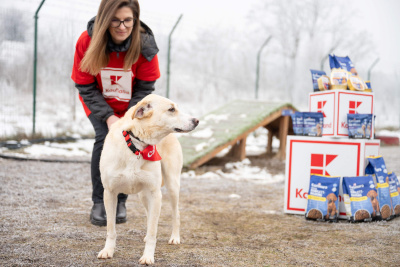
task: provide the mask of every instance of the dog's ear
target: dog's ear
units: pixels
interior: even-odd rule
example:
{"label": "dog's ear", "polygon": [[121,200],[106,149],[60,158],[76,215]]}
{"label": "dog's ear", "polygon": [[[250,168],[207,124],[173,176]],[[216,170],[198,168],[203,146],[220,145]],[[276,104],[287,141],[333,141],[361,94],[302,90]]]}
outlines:
{"label": "dog's ear", "polygon": [[132,119],[136,118],[139,119],[141,119],[152,116],[153,108],[150,102],[142,102],[144,103],[139,103],[134,112],[133,113]]}

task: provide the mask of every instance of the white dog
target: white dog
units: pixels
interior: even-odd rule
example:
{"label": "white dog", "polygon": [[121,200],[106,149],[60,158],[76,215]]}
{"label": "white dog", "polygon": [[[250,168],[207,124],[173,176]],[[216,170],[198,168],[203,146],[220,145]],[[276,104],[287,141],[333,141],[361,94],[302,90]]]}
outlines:
{"label": "white dog", "polygon": [[[180,184],[180,175],[183,163],[181,146],[173,132],[190,132],[200,123],[197,119],[180,112],[175,103],[163,97],[152,94],[146,97],[135,106],[129,109],[123,117],[112,125],[105,141],[100,162],[101,177],[104,189],[104,200],[107,217],[107,237],[104,249],[99,252],[98,257],[103,259],[112,258],[115,249],[116,241],[115,216],[116,218],[117,197],[118,193],[131,194],[138,193],[147,215],[147,229],[144,252],[139,261],[142,264],[153,264],[156,244],[156,237],[161,205],[161,187],[165,183],[171,198],[172,212],[172,233],[168,244],[180,244],[180,217],[178,207]],[[160,162],[158,155],[163,158]]]}

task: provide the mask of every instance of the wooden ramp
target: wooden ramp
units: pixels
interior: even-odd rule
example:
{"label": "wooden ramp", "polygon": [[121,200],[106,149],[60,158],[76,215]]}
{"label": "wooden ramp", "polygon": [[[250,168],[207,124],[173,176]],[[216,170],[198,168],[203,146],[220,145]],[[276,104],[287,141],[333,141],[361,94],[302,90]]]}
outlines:
{"label": "wooden ramp", "polygon": [[272,153],[272,139],[274,135],[280,139],[280,146],[278,154],[279,158],[284,159],[286,148],[286,137],[290,129],[290,123],[289,116],[282,116],[282,110],[288,109],[292,110],[296,110],[291,104],[286,103],[251,101],[236,100],[223,106],[200,118],[199,126],[193,132],[183,135],[179,138],[183,151],[184,168],[189,169],[193,169],[203,164],[213,158],[220,152],[227,147],[232,146],[230,155],[239,160],[243,160],[246,155],[245,149],[247,136],[261,126],[269,129],[268,136],[267,153]]}

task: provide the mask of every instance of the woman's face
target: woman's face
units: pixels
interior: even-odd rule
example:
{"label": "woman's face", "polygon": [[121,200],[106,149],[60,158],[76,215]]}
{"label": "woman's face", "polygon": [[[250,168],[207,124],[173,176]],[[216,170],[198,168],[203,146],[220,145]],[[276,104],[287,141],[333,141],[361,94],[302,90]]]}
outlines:
{"label": "woman's face", "polygon": [[[120,44],[124,41],[129,37],[131,33],[133,28],[133,24],[135,23],[135,19],[133,16],[132,10],[128,7],[122,7],[117,10],[108,29],[111,35],[112,39],[115,44]],[[117,27],[112,27],[113,22],[114,23],[118,24],[117,21],[124,21],[124,23],[119,23],[121,24]],[[125,25],[131,26],[132,24],[132,27],[127,28]]]}

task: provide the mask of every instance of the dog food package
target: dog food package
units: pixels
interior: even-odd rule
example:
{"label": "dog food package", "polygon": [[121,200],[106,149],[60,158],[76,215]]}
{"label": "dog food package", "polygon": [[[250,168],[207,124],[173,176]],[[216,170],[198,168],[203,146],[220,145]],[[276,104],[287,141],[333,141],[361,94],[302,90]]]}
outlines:
{"label": "dog food package", "polygon": [[308,194],[308,199],[306,211],[305,215],[306,219],[309,219],[321,221],[337,221],[339,210],[339,206],[338,197],[339,191],[340,177],[334,177],[319,175],[314,175],[312,174],[310,178],[310,184]]}
{"label": "dog food package", "polygon": [[332,69],[331,74],[331,80],[330,78],[331,84],[331,89],[338,89],[347,90],[348,84],[348,72],[346,71],[347,70],[335,68],[337,69]]}
{"label": "dog food package", "polygon": [[346,210],[346,214],[351,215],[347,218],[352,222],[356,222],[371,221],[376,218],[379,214],[379,205],[377,197],[377,191],[374,183],[373,178],[370,174],[369,176],[343,177],[343,192],[347,194],[350,202],[350,207],[349,211],[345,204]]}
{"label": "dog food package", "polygon": [[353,75],[358,76],[358,74],[355,68],[353,63],[348,56],[344,57],[340,57],[333,55],[329,55],[330,68],[332,69],[336,69],[340,68],[341,69],[346,70],[352,74]]}
{"label": "dog food package", "polygon": [[351,216],[352,216],[351,211],[351,207],[350,198],[349,194],[347,190],[348,187],[345,185],[345,181],[342,177],[342,185],[343,197],[345,209],[346,215],[348,220],[350,220]]}
{"label": "dog food package", "polygon": [[325,75],[326,77],[326,73],[324,71],[314,70],[310,69],[310,70],[312,77],[313,86],[314,92],[316,91],[320,91],[318,83],[318,79],[322,76]]}
{"label": "dog food package", "polygon": [[349,138],[356,139],[370,139],[371,137],[372,118],[372,114],[347,114],[348,130],[348,134]]}
{"label": "dog food package", "polygon": [[388,173],[389,181],[390,197],[391,195],[392,207],[393,209],[392,214],[395,216],[399,216],[400,214],[400,184],[398,179],[394,172],[390,172],[392,173]]}
{"label": "dog food package", "polygon": [[330,78],[326,75],[322,75],[322,76],[318,78],[317,83],[318,81],[318,87],[320,91],[322,91],[329,90],[331,85]]}
{"label": "dog food package", "polygon": [[389,184],[389,179],[387,169],[384,160],[382,156],[378,156],[376,157],[367,157],[369,163],[366,168],[365,173],[368,174],[373,175],[377,190],[378,194],[378,199],[380,210],[380,215],[383,220],[387,220],[391,219],[392,215],[392,209],[390,193]]}
{"label": "dog food package", "polygon": [[365,81],[365,88],[364,92],[372,92],[371,84],[370,81]]}
{"label": "dog food package", "polygon": [[363,91],[367,88],[365,88],[365,84],[361,78],[359,76],[349,75],[348,82],[348,88],[353,91]]}
{"label": "dog food package", "polygon": [[297,135],[303,135],[303,126],[304,128],[303,121],[303,113],[301,112],[296,112],[291,114],[292,121],[294,134]]}
{"label": "dog food package", "polygon": [[307,136],[320,137],[322,136],[323,132],[323,114],[319,112],[303,112],[303,122],[304,126],[303,131],[303,135]]}

